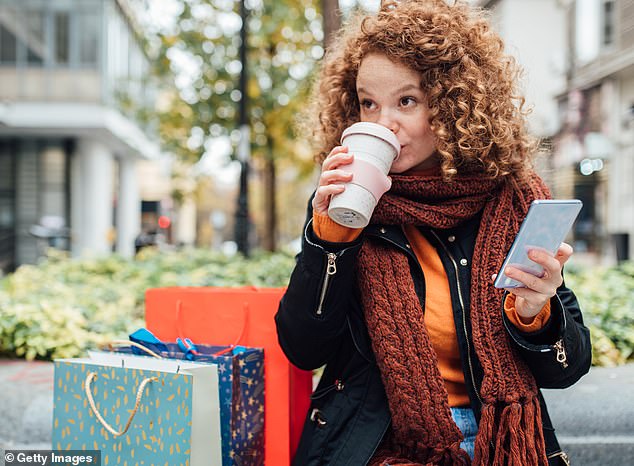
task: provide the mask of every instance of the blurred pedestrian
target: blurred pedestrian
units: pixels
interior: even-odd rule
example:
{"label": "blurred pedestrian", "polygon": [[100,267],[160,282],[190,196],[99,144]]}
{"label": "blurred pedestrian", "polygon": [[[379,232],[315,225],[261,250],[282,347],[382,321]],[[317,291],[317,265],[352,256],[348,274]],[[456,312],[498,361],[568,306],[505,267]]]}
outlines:
{"label": "blurred pedestrian", "polygon": [[[313,127],[321,170],[318,187],[309,204],[301,252],[276,318],[279,340],[290,361],[307,371],[325,366],[311,405],[295,460],[297,465],[513,465],[520,466],[568,464],[559,446],[539,388],[567,388],[589,370],[592,350],[575,295],[563,283],[562,270],[573,249],[564,243],[555,255],[534,250],[529,257],[546,270],[541,278],[509,267],[508,275],[526,285],[511,292],[494,288],[493,281],[533,199],[549,198],[549,190],[532,169],[531,160],[536,145],[527,134],[523,101],[517,90],[518,65],[503,52],[504,44],[481,12],[460,1],[450,5],[443,0],[384,2],[378,13],[353,18],[342,30],[326,56],[316,88],[312,117],[307,126]],[[355,156],[338,143],[345,128],[358,121],[377,123],[391,130],[401,145],[400,155],[390,169],[391,189],[380,199],[367,228],[353,229],[336,224],[326,215],[332,196],[342,192],[353,176],[345,170]]]}

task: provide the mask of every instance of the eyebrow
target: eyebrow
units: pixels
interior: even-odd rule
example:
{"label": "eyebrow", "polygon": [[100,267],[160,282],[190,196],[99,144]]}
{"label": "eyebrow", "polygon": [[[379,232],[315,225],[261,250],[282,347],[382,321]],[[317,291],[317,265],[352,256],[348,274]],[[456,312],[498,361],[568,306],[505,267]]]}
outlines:
{"label": "eyebrow", "polygon": [[[420,87],[413,84],[407,84],[397,89],[394,93],[394,95],[402,93],[414,89],[412,90],[423,91]],[[364,87],[360,87],[357,89],[357,93],[369,93]]]}

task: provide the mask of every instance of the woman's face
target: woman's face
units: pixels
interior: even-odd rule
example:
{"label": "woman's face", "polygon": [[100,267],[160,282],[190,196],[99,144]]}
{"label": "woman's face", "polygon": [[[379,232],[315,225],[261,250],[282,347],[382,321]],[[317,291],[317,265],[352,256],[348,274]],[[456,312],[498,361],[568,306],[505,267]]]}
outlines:
{"label": "woman's face", "polygon": [[420,86],[421,78],[420,74],[404,65],[392,61],[381,53],[370,53],[362,60],[357,76],[356,87],[359,100],[361,121],[377,123],[389,128],[397,137],[401,145],[400,157],[393,163],[390,173],[398,174],[413,170],[427,169],[439,164],[436,154],[436,140],[428,121],[429,113],[424,94]]}

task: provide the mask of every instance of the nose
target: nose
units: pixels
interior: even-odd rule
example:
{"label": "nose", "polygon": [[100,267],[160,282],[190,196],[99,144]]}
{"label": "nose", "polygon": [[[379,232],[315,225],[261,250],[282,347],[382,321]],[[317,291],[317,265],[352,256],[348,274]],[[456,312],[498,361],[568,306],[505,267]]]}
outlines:
{"label": "nose", "polygon": [[388,110],[383,110],[379,116],[377,123],[382,125],[386,127],[396,134],[399,128],[398,122],[392,113]]}

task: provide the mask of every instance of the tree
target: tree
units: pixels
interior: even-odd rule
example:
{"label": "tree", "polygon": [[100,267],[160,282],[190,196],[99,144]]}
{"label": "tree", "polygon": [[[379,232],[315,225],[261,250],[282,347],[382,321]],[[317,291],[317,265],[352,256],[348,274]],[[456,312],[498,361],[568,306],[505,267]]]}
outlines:
{"label": "tree", "polygon": [[341,26],[341,17],[338,0],[322,0],[323,23],[324,37],[324,48],[327,49],[333,39],[335,33]]}
{"label": "tree", "polygon": [[[213,140],[217,138],[228,138],[235,149],[239,136],[237,125],[237,103],[241,97],[238,85],[241,64],[238,58],[240,19],[238,13],[239,2],[233,0],[172,0],[177,7],[173,25],[150,31],[149,45],[156,57],[155,72],[166,83],[161,92],[158,106],[159,130],[164,147],[183,161],[193,164],[209,151]],[[312,158],[304,144],[295,139],[292,131],[294,119],[305,103],[315,63],[323,56],[323,36],[322,23],[316,0],[251,0],[246,4],[249,8],[248,94],[252,141],[251,153],[254,165],[265,174],[266,203],[255,192],[251,199],[264,205],[263,209],[253,209],[261,236],[267,236],[266,249],[276,249],[276,194],[280,195],[276,185],[279,170],[294,169],[300,178],[311,174]],[[285,199],[277,197],[283,205],[296,201],[295,195]],[[263,218],[262,211],[266,213],[266,223]]]}

